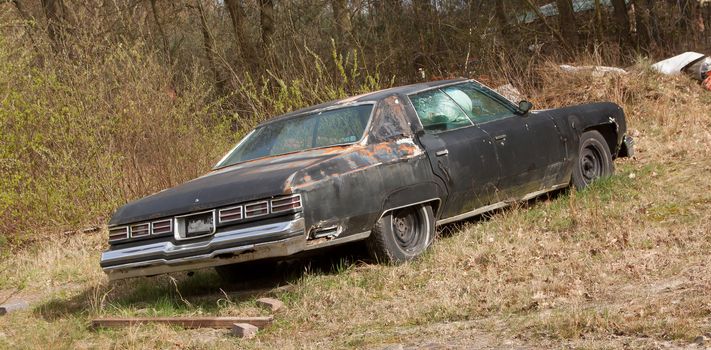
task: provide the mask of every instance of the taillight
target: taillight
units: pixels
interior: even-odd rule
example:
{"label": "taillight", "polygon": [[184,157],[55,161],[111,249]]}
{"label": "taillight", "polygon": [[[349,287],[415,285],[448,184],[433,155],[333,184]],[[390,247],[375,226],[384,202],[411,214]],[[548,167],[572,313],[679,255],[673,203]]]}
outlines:
{"label": "taillight", "polygon": [[148,223],[142,223],[140,224],[131,225],[130,228],[130,237],[134,238],[137,237],[141,237],[148,236],[150,233],[150,224]]}
{"label": "taillight", "polygon": [[271,200],[271,212],[274,213],[282,212],[290,210],[299,209],[302,207],[301,198],[302,197],[298,194],[289,196],[286,197],[282,197]]}
{"label": "taillight", "polygon": [[239,220],[243,218],[242,206],[234,206],[236,207],[231,207],[219,210],[218,214],[219,222],[221,223],[234,221]]}
{"label": "taillight", "polygon": [[268,214],[269,212],[269,204],[266,200],[261,202],[249,203],[244,206],[244,218],[251,218]]}
{"label": "taillight", "polygon": [[172,228],[172,224],[173,220],[171,219],[164,219],[166,220],[155,221],[151,223],[152,227],[151,228],[151,234],[153,235],[157,235],[169,233],[173,232]]}
{"label": "taillight", "polygon": [[118,227],[110,228],[109,231],[109,241],[113,241],[127,239],[129,235],[129,230],[128,226],[121,226],[123,227]]}

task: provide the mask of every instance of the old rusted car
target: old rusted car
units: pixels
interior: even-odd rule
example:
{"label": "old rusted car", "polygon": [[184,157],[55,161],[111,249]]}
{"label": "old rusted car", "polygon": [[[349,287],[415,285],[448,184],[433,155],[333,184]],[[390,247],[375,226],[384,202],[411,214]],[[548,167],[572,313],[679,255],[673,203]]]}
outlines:
{"label": "old rusted car", "polygon": [[109,249],[101,254],[101,267],[113,279],[215,267],[269,258],[277,258],[354,241],[365,241],[370,252],[380,261],[397,263],[422,255],[436,236],[436,226],[470,217],[571,185],[581,189],[599,178],[613,174],[613,159],[632,155],[632,139],[626,135],[625,112],[614,103],[597,103],[550,110],[533,111],[531,102],[515,104],[474,80],[456,79],[398,87],[318,105],[268,120],[246,135],[208,174],[183,184],[127,204],[116,211],[109,223]]}

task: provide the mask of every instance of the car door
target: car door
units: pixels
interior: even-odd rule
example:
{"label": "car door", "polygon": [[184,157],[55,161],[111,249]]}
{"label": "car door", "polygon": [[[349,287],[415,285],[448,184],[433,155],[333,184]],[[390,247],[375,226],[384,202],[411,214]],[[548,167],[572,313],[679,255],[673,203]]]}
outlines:
{"label": "car door", "polygon": [[469,82],[442,89],[462,107],[476,125],[489,135],[495,147],[501,174],[497,184],[498,190],[497,199],[501,201],[519,199],[528,194],[553,186],[565,158],[565,144],[553,120],[545,114],[531,112],[521,115],[514,106],[490,90],[474,82]]}
{"label": "car door", "polygon": [[446,185],[449,194],[443,205],[440,217],[445,218],[473,210],[491,203],[499,173],[495,150],[489,135],[474,125],[466,114],[449,96],[439,89],[435,89],[408,96],[425,131],[419,134],[418,139],[427,152],[433,171]]}

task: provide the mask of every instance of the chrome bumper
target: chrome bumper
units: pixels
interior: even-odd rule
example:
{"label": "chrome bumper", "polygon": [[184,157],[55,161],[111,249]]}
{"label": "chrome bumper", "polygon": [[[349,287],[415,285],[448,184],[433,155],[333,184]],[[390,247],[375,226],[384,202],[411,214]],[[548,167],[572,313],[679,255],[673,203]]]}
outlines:
{"label": "chrome bumper", "polygon": [[632,158],[634,155],[634,141],[632,137],[628,135],[625,135],[618,154],[619,157],[627,157]]}
{"label": "chrome bumper", "polygon": [[[209,241],[204,241],[177,245],[170,242],[162,242],[121,249],[115,249],[103,252],[101,256],[101,265],[110,280],[114,280],[139,276],[144,276],[216,266],[266,258],[288,256],[306,249],[306,240],[303,217],[294,220],[216,233]],[[248,243],[257,241],[261,243]]]}

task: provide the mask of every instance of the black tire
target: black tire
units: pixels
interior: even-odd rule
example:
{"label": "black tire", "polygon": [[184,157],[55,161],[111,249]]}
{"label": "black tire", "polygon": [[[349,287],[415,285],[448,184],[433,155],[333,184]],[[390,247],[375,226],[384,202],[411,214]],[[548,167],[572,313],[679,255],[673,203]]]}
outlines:
{"label": "black tire", "polygon": [[596,180],[602,178],[611,176],[614,172],[614,165],[610,149],[605,139],[598,131],[593,130],[582,133],[578,154],[578,159],[574,167],[572,175],[572,184],[578,190],[582,190]]}
{"label": "black tire", "polygon": [[428,205],[418,205],[390,211],[381,217],[375,225],[366,243],[370,254],[379,262],[395,264],[411,260],[422,254],[433,242],[436,234],[435,227],[435,220],[432,208]]}

